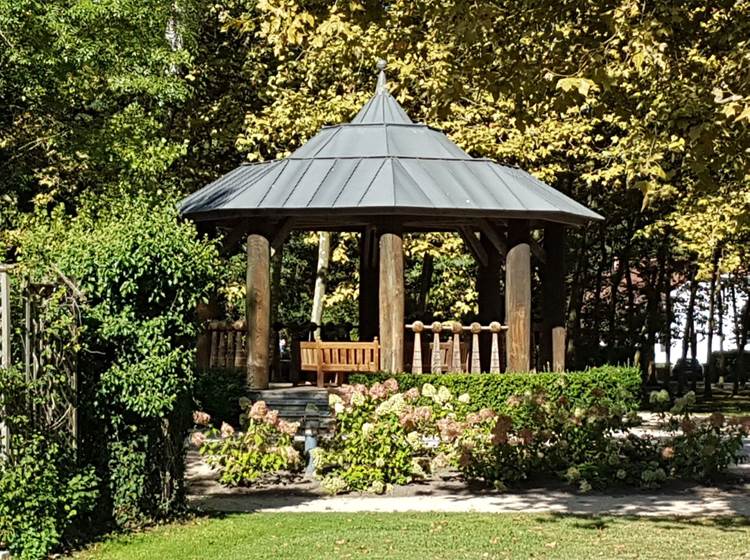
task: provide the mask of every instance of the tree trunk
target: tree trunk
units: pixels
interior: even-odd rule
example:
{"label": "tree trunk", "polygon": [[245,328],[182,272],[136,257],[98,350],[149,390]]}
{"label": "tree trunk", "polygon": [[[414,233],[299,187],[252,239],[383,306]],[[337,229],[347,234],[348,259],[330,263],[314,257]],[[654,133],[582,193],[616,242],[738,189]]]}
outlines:
{"label": "tree trunk", "polygon": [[697,273],[695,265],[691,263],[690,267],[689,290],[689,299],[686,314],[686,318],[683,338],[682,353],[682,366],[678,372],[678,394],[683,395],[685,387],[685,377],[684,370],[688,355],[688,351],[691,345],[694,329],[694,310],[697,291],[696,273]]}
{"label": "tree trunk", "polygon": [[717,324],[719,339],[719,359],[718,372],[719,378],[723,386],[725,369],[725,356],[724,352],[725,348],[724,316],[725,310],[724,291],[721,273],[720,270],[717,279],[717,302],[718,324]]}
{"label": "tree trunk", "polygon": [[[672,264],[671,253],[667,247],[665,254],[665,274],[663,278],[664,285],[663,290],[665,295],[664,314],[664,329],[663,333],[666,357],[666,369],[668,377],[671,371],[671,351],[672,333],[671,329],[673,317],[672,301],[671,297],[672,281]],[[668,246],[669,240],[668,236],[665,241],[665,246]]]}
{"label": "tree trunk", "polygon": [[738,350],[738,355],[735,366],[735,378],[733,386],[733,395],[737,395],[739,392],[740,381],[739,383],[740,376],[744,374],[744,367],[745,353],[744,349],[747,343],[747,337],[750,330],[750,298],[745,302],[743,317],[741,323],[740,342]]}
{"label": "tree trunk", "polygon": [[419,291],[417,295],[416,308],[417,317],[423,319],[426,309],[428,294],[431,287],[434,269],[434,259],[433,255],[429,253],[425,253],[423,256],[422,268],[420,276]]}
{"label": "tree trunk", "polygon": [[715,317],[717,278],[719,271],[719,263],[721,254],[721,250],[718,246],[714,251],[713,257],[709,296],[709,314],[708,329],[707,352],[707,362],[708,370],[704,377],[704,398],[709,400],[712,396],[712,386],[715,370],[715,362],[712,357],[713,339],[715,328]]}
{"label": "tree trunk", "polygon": [[331,236],[330,232],[319,232],[319,242],[318,259],[313,299],[311,315],[311,322],[318,326],[315,331],[315,339],[320,338],[323,309],[323,304],[326,288],[326,283],[330,258],[330,244]]}
{"label": "tree trunk", "polygon": [[599,348],[601,341],[600,331],[601,317],[600,309],[601,303],[601,294],[604,268],[608,260],[608,254],[606,246],[606,236],[604,226],[602,226],[599,233],[600,241],[600,255],[596,273],[594,297],[592,316],[592,332],[591,341],[594,348]]}
{"label": "tree trunk", "polygon": [[567,337],[567,356],[572,368],[581,367],[580,358],[577,351],[579,339],[581,315],[580,310],[583,298],[584,286],[582,279],[583,272],[586,266],[586,256],[588,248],[588,227],[583,232],[583,236],[580,243],[574,275],[573,274],[567,313],[567,323],[570,327],[570,331]]}
{"label": "tree trunk", "polygon": [[733,311],[735,327],[735,337],[738,353],[735,364],[735,368],[733,386],[733,395],[735,396],[739,393],[740,381],[740,376],[744,371],[744,349],[747,342],[747,333],[750,326],[750,298],[746,303],[741,312],[738,311],[735,283],[733,281],[730,285],[732,296]]}

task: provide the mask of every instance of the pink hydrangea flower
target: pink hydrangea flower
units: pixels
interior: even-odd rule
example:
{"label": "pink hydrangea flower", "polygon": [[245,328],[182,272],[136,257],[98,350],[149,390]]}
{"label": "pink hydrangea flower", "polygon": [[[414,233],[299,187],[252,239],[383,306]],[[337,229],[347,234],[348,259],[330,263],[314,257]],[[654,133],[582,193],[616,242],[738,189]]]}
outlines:
{"label": "pink hydrangea flower", "polygon": [[190,438],[191,444],[195,447],[199,449],[202,447],[206,440],[206,436],[201,432],[196,432],[192,433]]}
{"label": "pink hydrangea flower", "polygon": [[269,410],[266,415],[264,421],[268,424],[272,426],[276,426],[279,421],[279,410]]}
{"label": "pink hydrangea flower", "polygon": [[253,404],[250,410],[249,417],[254,420],[263,420],[268,412],[268,407],[264,401],[258,401]]}
{"label": "pink hydrangea flower", "polygon": [[480,416],[482,420],[486,420],[491,419],[496,417],[497,415],[494,411],[488,408],[484,408],[479,411],[479,416]]}
{"label": "pink hydrangea flower", "polygon": [[201,411],[193,411],[193,422],[197,425],[206,426],[210,423],[211,419],[210,415],[205,412]]}
{"label": "pink hydrangea flower", "polygon": [[419,389],[415,387],[413,387],[409,389],[404,393],[404,399],[408,401],[413,401],[417,400],[420,396]]}
{"label": "pink hydrangea flower", "polygon": [[278,420],[277,429],[283,433],[290,436],[294,436],[297,432],[299,427],[299,423],[295,422],[288,422],[282,419]]}
{"label": "pink hydrangea flower", "polygon": [[235,431],[233,427],[227,423],[223,422],[220,429],[221,437],[224,438],[228,438],[234,435]]}
{"label": "pink hydrangea flower", "polygon": [[398,392],[399,388],[398,383],[395,378],[388,378],[383,384],[384,388],[390,393],[394,393]]}
{"label": "pink hydrangea flower", "polygon": [[370,387],[369,392],[370,397],[377,399],[383,399],[388,395],[388,391],[384,385],[380,383],[375,383]]}

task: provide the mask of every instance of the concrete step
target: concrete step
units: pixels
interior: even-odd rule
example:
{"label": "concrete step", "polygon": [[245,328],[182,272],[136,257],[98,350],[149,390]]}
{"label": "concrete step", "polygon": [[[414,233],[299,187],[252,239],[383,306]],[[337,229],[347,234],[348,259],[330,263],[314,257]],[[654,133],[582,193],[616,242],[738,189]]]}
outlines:
{"label": "concrete step", "polygon": [[324,389],[305,387],[289,387],[291,388],[272,389],[251,391],[249,397],[254,402],[261,400],[265,402],[269,409],[278,411],[281,418],[293,422],[299,422],[303,426],[309,423],[318,425],[320,431],[326,432],[330,430],[333,420],[333,415],[328,403],[328,391]]}

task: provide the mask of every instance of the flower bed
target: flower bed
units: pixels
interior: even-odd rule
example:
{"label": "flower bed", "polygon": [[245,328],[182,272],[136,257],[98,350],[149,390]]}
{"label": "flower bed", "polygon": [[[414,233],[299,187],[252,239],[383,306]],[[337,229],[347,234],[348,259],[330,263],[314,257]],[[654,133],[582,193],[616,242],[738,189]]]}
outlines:
{"label": "flower bed", "polygon": [[[678,400],[661,418],[667,435],[662,438],[631,433],[629,426],[631,416],[620,393],[594,387],[576,401],[559,394],[559,385],[512,394],[497,409],[478,406],[469,392],[457,394],[444,385],[436,386],[429,383],[403,390],[393,378],[367,386],[361,384],[345,386],[329,397],[336,423],[331,438],[322,441],[315,454],[316,475],[331,494],[352,491],[387,492],[392,486],[431,476],[444,469],[458,470],[467,481],[480,480],[502,490],[527,478],[531,474],[559,477],[584,491],[615,484],[654,488],[669,480],[685,479],[708,482],[741,458],[742,437],[750,432],[750,417],[729,422],[719,413],[699,422],[686,411],[693,402],[692,394]],[[301,467],[298,453],[292,447],[292,438],[298,427],[282,421],[260,401],[249,409],[247,430],[236,434],[227,424],[221,428],[221,439],[207,442],[197,441],[211,464],[222,469],[222,482],[232,485],[251,483],[264,472]],[[652,395],[652,403],[668,405],[663,394]],[[208,419],[197,413],[196,422],[207,423]]]}

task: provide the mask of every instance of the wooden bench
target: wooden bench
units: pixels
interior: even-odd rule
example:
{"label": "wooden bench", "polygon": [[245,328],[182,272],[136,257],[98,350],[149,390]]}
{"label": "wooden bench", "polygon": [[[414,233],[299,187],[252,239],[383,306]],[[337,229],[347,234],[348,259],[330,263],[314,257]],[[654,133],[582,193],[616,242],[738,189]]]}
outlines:
{"label": "wooden bench", "polygon": [[344,376],[350,372],[376,372],[380,370],[380,349],[377,337],[371,342],[325,342],[318,340],[310,342],[300,342],[300,371],[305,372],[314,371],[317,375],[317,387],[325,387],[325,373],[335,373],[334,383],[340,385]]}

